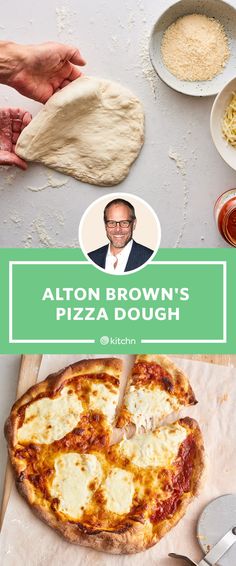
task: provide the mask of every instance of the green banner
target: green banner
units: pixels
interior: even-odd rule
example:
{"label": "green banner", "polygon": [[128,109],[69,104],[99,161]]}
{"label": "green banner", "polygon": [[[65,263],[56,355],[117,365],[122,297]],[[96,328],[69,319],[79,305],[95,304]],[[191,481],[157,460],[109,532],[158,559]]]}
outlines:
{"label": "green banner", "polygon": [[0,255],[0,290],[1,310],[0,353],[112,353],[217,353],[236,353],[235,296],[234,290],[236,279],[235,250],[179,250],[160,250],[153,261],[140,271],[124,275],[109,275],[89,264],[79,249],[2,249]]}

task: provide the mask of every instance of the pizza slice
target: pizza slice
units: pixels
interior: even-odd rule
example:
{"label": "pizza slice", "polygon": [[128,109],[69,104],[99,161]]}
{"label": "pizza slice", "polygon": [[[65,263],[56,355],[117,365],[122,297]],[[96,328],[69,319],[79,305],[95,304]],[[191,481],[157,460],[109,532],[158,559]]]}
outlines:
{"label": "pizza slice", "polygon": [[34,446],[38,451],[46,445],[54,444],[55,449],[59,449],[75,447],[82,450],[94,443],[100,445],[109,443],[115,416],[119,393],[119,383],[122,364],[121,359],[111,358],[103,358],[80,361],[56,373],[49,376],[43,381],[30,388],[14,405],[9,418],[6,424],[6,428],[10,450],[12,449],[20,467],[24,458],[23,454]]}
{"label": "pizza slice", "polygon": [[152,355],[138,355],[127,383],[124,399],[118,418],[116,427],[121,428],[125,427],[130,423],[134,424],[139,431],[142,428],[149,430],[154,428],[159,425],[162,420],[173,412],[179,411],[181,407],[198,403],[186,375],[165,355]]}
{"label": "pizza slice", "polygon": [[[202,435],[197,422],[193,419],[186,417],[168,425],[159,427],[154,431],[141,434],[135,434],[132,438],[123,440],[122,442],[111,447],[109,457],[119,462],[119,467],[125,468],[126,473],[131,473],[133,477],[133,489],[132,504],[130,501],[130,510],[127,518],[139,524],[143,523],[143,533],[145,549],[154,544],[180,520],[192,498],[198,493],[204,468],[204,448]],[[122,490],[122,502],[125,506],[125,491]],[[129,497],[131,502],[131,490],[129,490]]]}

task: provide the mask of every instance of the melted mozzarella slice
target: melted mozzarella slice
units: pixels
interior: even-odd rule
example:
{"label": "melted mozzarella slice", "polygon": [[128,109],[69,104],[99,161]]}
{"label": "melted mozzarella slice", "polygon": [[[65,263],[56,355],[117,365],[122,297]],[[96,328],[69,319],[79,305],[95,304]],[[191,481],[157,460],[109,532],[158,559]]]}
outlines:
{"label": "melted mozzarella slice", "polygon": [[104,495],[106,499],[106,507],[108,511],[119,514],[124,514],[129,512],[130,510],[134,493],[134,489],[133,474],[129,472],[119,468],[114,468],[111,472],[106,479],[103,485],[103,489]]}
{"label": "melted mozzarella slice", "polygon": [[161,389],[149,389],[141,388],[137,389],[133,386],[131,386],[126,396],[125,404],[132,418],[132,422],[139,428],[143,426],[147,428],[152,425],[152,419],[158,422],[166,416],[170,414],[173,410],[177,410],[180,406],[178,400],[167,392]]}
{"label": "melted mozzarella slice", "polygon": [[109,423],[112,424],[114,420],[115,416],[116,408],[118,401],[119,391],[118,387],[117,390],[115,387],[109,388],[103,384],[95,382],[91,384],[89,399],[89,409],[101,412],[107,417]]}
{"label": "melted mozzarella slice", "polygon": [[17,438],[18,442],[32,442],[49,444],[64,437],[68,433],[76,427],[83,409],[82,404],[75,393],[69,393],[71,387],[64,387],[59,395],[55,398],[50,398],[46,397],[33,402],[26,408],[23,426],[18,429]]}
{"label": "melted mozzarella slice", "polygon": [[100,464],[95,455],[88,454],[66,453],[57,457],[54,462],[55,474],[51,485],[49,489],[51,496],[59,499],[59,510],[73,519],[79,519],[83,513],[85,508],[88,504],[94,492],[102,481],[102,469]]}
{"label": "melted mozzarella slice", "polygon": [[121,454],[128,458],[132,463],[141,468],[145,468],[149,466],[162,467],[166,467],[170,465],[177,456],[180,445],[184,441],[187,436],[187,430],[179,424],[175,424],[170,426],[162,427],[158,430],[154,432],[141,435],[134,435],[131,439],[122,441],[119,447]]}

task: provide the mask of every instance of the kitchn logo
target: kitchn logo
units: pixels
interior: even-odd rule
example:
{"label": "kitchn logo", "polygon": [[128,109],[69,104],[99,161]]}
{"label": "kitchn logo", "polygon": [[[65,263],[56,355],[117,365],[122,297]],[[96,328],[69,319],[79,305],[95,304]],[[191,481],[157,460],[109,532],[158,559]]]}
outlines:
{"label": "kitchn logo", "polygon": [[118,337],[114,337],[102,336],[100,339],[100,344],[104,346],[109,345],[107,344],[114,345],[131,345],[136,344],[136,339],[132,338],[124,337],[122,338]]}

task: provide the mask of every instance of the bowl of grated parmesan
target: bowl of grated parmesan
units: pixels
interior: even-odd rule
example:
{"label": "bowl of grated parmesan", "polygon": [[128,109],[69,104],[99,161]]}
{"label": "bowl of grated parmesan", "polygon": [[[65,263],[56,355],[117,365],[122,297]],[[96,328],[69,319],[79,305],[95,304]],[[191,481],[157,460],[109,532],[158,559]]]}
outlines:
{"label": "bowl of grated parmesan", "polygon": [[236,77],[235,77],[225,85],[216,98],[212,107],[210,121],[210,126],[212,138],[216,148],[221,156],[228,165],[236,171]]}
{"label": "bowl of grated parmesan", "polygon": [[181,0],[171,6],[159,17],[152,30],[150,41],[150,56],[154,69],[163,81],[175,90],[193,96],[215,96],[229,80],[235,75],[236,63],[236,11],[233,6],[222,0]]}

